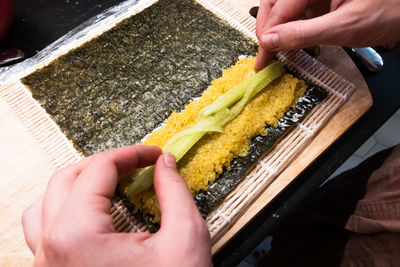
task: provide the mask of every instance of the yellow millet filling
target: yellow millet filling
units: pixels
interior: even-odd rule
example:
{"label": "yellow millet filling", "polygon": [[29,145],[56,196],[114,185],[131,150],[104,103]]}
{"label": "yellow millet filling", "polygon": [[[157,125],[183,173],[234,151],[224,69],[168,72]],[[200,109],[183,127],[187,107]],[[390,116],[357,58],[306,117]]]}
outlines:
{"label": "yellow millet filling", "polygon": [[[235,157],[247,156],[250,146],[251,138],[258,135],[267,135],[266,125],[277,127],[278,121],[291,106],[295,105],[299,97],[305,94],[306,88],[304,81],[300,80],[289,74],[284,74],[258,94],[247,104],[239,115],[225,126],[224,133],[214,133],[205,135],[178,163],[178,172],[182,175],[193,195],[201,189],[206,190],[222,172],[224,168],[229,168],[231,162]],[[179,132],[191,127],[195,122],[197,114],[200,110],[209,105],[220,96],[247,78],[253,70],[255,58],[239,59],[234,66],[223,71],[222,77],[215,79],[200,98],[189,103],[181,113],[173,112],[166,121],[164,126],[151,134],[143,144],[163,147],[169,139]],[[160,213],[154,189],[150,189],[130,199],[133,204],[144,212],[154,215],[154,222],[160,222]],[[129,182],[124,180],[123,184]]]}

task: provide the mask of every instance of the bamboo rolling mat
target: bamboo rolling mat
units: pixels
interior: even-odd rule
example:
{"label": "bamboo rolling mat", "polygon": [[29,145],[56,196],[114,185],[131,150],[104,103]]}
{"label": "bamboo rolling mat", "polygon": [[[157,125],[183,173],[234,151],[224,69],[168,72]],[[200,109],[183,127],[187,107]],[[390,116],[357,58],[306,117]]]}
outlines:
{"label": "bamboo rolling mat", "polygon": [[[2,207],[0,211],[0,229],[1,233],[0,266],[13,266],[30,265],[32,261],[32,256],[24,241],[20,221],[21,212],[44,192],[47,181],[56,168],[77,160],[81,157],[65,139],[52,120],[44,117],[38,105],[19,105],[20,109],[15,108],[26,96],[20,93],[19,85],[12,83],[0,86],[0,125],[2,129],[0,136],[1,199]],[[319,60],[352,83],[340,78],[330,80],[338,94],[332,93],[333,102],[335,109],[331,109],[330,114],[326,115],[324,124],[314,128],[304,122],[306,129],[314,131],[312,137],[305,140],[300,151],[287,157],[279,172],[275,172],[274,178],[258,188],[257,194],[243,194],[244,198],[248,196],[247,200],[236,197],[239,187],[231,194],[232,198],[223,203],[223,213],[213,212],[207,220],[213,239],[213,253],[219,249],[238,231],[282,190],[309,164],[349,127],[373,104],[367,87],[361,76],[354,65],[341,49],[332,47],[323,47]],[[117,202],[113,209],[113,214],[117,229],[124,231],[134,231],[138,228],[132,220],[124,215],[123,208]],[[300,53],[286,53],[281,55],[281,59],[292,62],[304,55]],[[244,18],[247,11],[243,1],[234,2],[235,8],[242,8],[242,12],[236,13],[238,17]],[[261,171],[262,166],[253,170],[253,178],[257,179],[265,175],[265,170]],[[254,191],[255,183],[249,182],[241,189]],[[244,26],[240,20],[238,24],[250,31],[254,29],[250,22]],[[317,80],[326,79],[332,76],[321,73]],[[296,134],[294,130],[289,137],[297,140]],[[298,132],[297,136],[306,135],[307,130]],[[314,123],[313,114],[309,114],[309,121]],[[28,113],[31,117],[21,116]],[[355,89],[354,95],[349,94]],[[221,1],[228,5],[227,1]],[[325,83],[329,84],[329,78]],[[272,163],[267,164],[271,167]]]}

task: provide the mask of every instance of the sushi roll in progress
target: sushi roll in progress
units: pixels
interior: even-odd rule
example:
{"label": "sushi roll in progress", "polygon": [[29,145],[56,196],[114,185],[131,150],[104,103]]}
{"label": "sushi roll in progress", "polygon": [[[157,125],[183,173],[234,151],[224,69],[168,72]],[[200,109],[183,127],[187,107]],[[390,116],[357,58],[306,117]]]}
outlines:
{"label": "sushi roll in progress", "polygon": [[[222,133],[216,132],[204,135],[188,152],[178,163],[178,171],[182,176],[193,194],[202,190],[207,190],[209,185],[211,185],[224,170],[229,170],[231,161],[235,158],[246,156],[249,151],[251,140],[254,136],[269,134],[264,128],[268,125],[278,127],[278,121],[289,109],[295,105],[299,97],[303,96],[307,88],[306,83],[290,74],[283,74],[248,102],[239,115],[225,125]],[[188,129],[195,124],[200,111],[211,104],[219,97],[254,74],[254,67],[255,57],[240,60],[233,66],[223,71],[222,77],[214,80],[201,97],[188,104],[183,111],[179,113],[175,111],[166,119],[165,125],[150,135],[142,144],[147,145],[152,145],[164,147],[170,139],[178,133]],[[154,189],[152,188],[130,198],[135,207],[143,212],[154,216],[153,222],[160,222],[160,213]],[[127,185],[131,182],[129,176],[121,181],[122,191],[126,191]]]}

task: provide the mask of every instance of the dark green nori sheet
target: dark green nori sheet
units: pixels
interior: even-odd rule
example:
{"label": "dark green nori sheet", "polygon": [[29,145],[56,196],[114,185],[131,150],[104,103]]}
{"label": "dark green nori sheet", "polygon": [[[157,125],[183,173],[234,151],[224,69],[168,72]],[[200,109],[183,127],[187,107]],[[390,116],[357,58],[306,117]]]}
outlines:
{"label": "dark green nori sheet", "polygon": [[33,96],[55,120],[65,134],[84,155],[89,155],[112,148],[138,143],[164,121],[173,110],[180,110],[195,97],[200,96],[213,80],[221,76],[221,70],[234,64],[240,55],[256,55],[256,45],[241,33],[192,0],[161,0],[140,13],[125,20],[110,30],[56,60],[46,67],[22,79],[23,83],[29,87]]}
{"label": "dark green nori sheet", "polygon": [[[245,176],[247,172],[251,170],[260,157],[274,147],[278,140],[282,138],[287,131],[303,118],[308,112],[326,97],[326,93],[322,88],[309,84],[305,95],[298,102],[295,107],[287,111],[278,123],[278,128],[267,126],[268,135],[264,136],[256,136],[251,141],[250,150],[248,156],[236,158],[230,164],[231,170],[225,170],[207,190],[198,192],[194,197],[196,203],[202,216],[206,218],[210,211],[218,206],[224,199]],[[156,232],[159,228],[159,223],[152,223],[152,216],[144,214],[139,211],[134,214],[136,219],[145,224],[151,232]],[[125,204],[132,213],[135,209],[126,197],[119,193]]]}

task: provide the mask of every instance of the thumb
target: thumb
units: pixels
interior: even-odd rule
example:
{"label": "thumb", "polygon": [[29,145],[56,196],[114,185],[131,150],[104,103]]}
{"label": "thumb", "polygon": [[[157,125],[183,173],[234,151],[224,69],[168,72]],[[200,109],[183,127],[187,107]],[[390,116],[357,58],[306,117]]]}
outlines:
{"label": "thumb", "polygon": [[322,16],[310,19],[289,22],[275,26],[264,33],[261,39],[261,46],[267,51],[271,52],[293,50],[322,44],[341,45],[352,42],[348,38],[353,35],[345,32],[348,31],[349,23],[344,15],[338,10]]}
{"label": "thumb", "polygon": [[[161,228],[165,228],[178,227],[183,222],[188,220],[201,218],[200,214],[194,202],[193,197],[188,188],[186,183],[176,170],[176,161],[174,156],[170,153],[166,153],[158,158],[155,168],[154,181],[154,186],[159,204],[161,213]],[[175,229],[179,232],[182,229]],[[168,230],[172,232],[172,229]]]}

